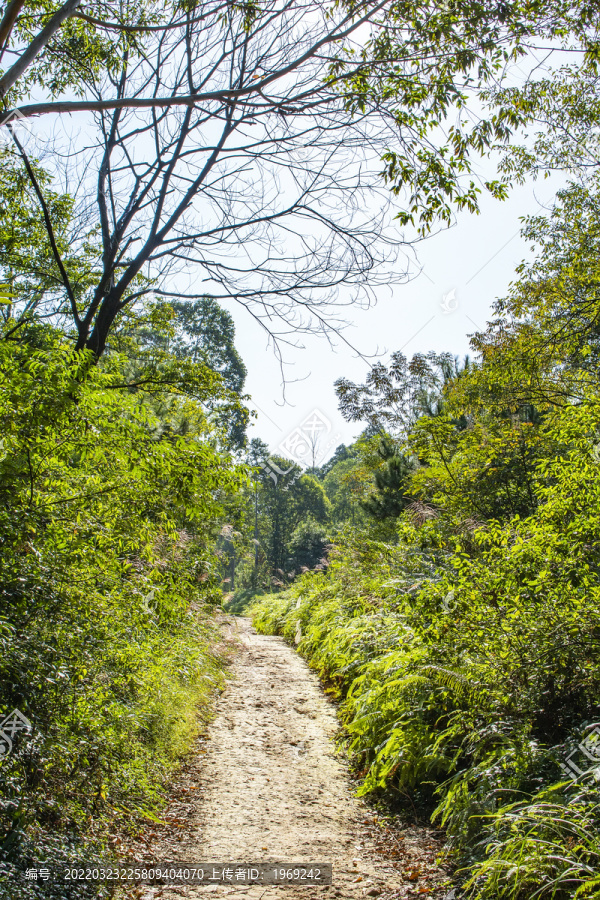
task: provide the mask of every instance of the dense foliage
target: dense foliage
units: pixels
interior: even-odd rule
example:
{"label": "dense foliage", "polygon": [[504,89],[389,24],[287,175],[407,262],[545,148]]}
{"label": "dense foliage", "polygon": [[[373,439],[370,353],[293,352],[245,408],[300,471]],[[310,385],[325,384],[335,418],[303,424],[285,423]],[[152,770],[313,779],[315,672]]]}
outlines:
{"label": "dense foliage", "polygon": [[[365,793],[391,793],[407,810],[429,813],[448,833],[463,897],[520,899],[600,896],[599,775],[600,747],[600,385],[598,8],[594,3],[397,0],[210,3],[127,0],[121,4],[10,0],[0,15],[0,125],[5,124],[0,156],[0,719],[15,713],[27,727],[0,742],[0,886],[33,861],[73,860],[111,851],[110,832],[156,813],[166,778],[208,712],[223,673],[211,613],[228,587],[233,611],[268,591],[253,609],[258,627],[293,639],[340,698],[345,741]],[[330,327],[347,290],[374,291],[377,265],[404,240],[392,224],[424,235],[458,208],[477,212],[481,188],[502,199],[513,181],[560,170],[569,177],[551,214],[528,219],[523,234],[538,247],[534,263],[523,264],[488,328],[472,338],[476,360],[432,353],[376,362],[363,385],[337,380],[342,415],[367,427],[359,439],[310,471],[253,440],[245,456],[247,413],[241,403],[246,370],[235,348],[233,320],[218,298],[246,305],[275,341]],[[31,116],[83,112],[87,125],[28,143]],[[473,158],[500,149],[498,178],[476,183]],[[545,42],[570,62],[555,72],[532,57]],[[530,77],[515,85],[516,62],[532,62]],[[24,885],[19,900],[41,897],[39,885]],[[522,125],[533,132],[521,146],[512,138]]]}
{"label": "dense foliage", "polygon": [[0,418],[2,434],[0,469],[0,581],[2,585],[0,708],[4,716],[16,709],[33,724],[32,734],[21,733],[0,767],[2,848],[9,865],[25,865],[33,836],[38,860],[51,851],[50,833],[68,835],[76,854],[79,834],[92,832],[101,846],[111,820],[132,814],[153,815],[168,773],[209,711],[209,698],[222,679],[209,610],[220,601],[222,566],[215,547],[224,498],[243,482],[203,409],[203,401],[223,394],[217,374],[197,364],[192,396],[174,394],[167,384],[161,405],[156,394],[120,386],[131,363],[114,353],[101,368],[91,364],[89,352],[74,354],[57,333],[45,328],[28,334],[29,341],[0,342]]}
{"label": "dense foliage", "polygon": [[[388,523],[387,535],[377,521],[347,530],[332,551],[328,573],[307,573],[285,593],[264,598],[253,609],[258,629],[302,638],[299,648],[340,696],[344,738],[365,792],[389,792],[408,810],[421,809],[445,828],[457,863],[461,897],[522,899],[600,896],[600,805],[597,788],[600,771],[600,471],[600,397],[596,359],[600,306],[597,293],[598,195],[593,182],[564,189],[550,218],[533,218],[525,227],[539,247],[535,260],[522,267],[508,297],[496,304],[496,319],[473,342],[481,357],[438,386],[440,401],[426,409],[415,391],[394,435],[384,435],[381,452],[387,468],[374,471],[370,516]],[[373,413],[383,411],[392,422],[398,386],[406,366],[392,380],[382,367],[377,377],[362,387],[340,382],[340,400]]]}

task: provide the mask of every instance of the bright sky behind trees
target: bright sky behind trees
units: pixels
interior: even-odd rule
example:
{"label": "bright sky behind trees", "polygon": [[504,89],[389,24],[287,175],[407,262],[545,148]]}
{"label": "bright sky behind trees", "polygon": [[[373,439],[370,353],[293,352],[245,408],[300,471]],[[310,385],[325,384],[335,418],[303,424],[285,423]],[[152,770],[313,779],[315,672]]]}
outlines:
{"label": "bright sky behind trees", "polygon": [[284,390],[280,367],[275,355],[267,350],[267,337],[242,310],[229,307],[236,322],[236,343],[248,369],[247,387],[258,415],[249,433],[259,436],[275,449],[314,408],[318,408],[332,423],[331,437],[340,434],[336,443],[350,443],[361,430],[360,426],[345,422],[339,413],[333,383],[340,376],[362,382],[371,362],[403,348],[405,355],[432,350],[463,355],[469,352],[469,334],[485,327],[493,300],[505,294],[517,264],[530,255],[528,244],[520,235],[520,216],[540,214],[543,204],[548,205],[562,179],[556,177],[515,187],[508,199],[502,202],[484,196],[481,215],[459,212],[455,226],[430,237],[417,246],[417,260],[412,253],[414,278],[406,283],[380,290],[376,306],[365,310],[354,307],[347,312],[351,325],[342,334],[364,356],[363,360],[341,338],[333,348],[321,336],[304,337],[304,349],[289,350],[285,375],[288,380]]}

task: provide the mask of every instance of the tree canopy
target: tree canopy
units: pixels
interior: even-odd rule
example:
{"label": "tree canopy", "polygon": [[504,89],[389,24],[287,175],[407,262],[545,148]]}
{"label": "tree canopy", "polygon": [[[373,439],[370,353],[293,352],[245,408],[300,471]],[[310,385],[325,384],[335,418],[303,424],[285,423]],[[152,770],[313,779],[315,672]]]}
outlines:
{"label": "tree canopy", "polygon": [[[206,0],[120,0],[7,0],[0,18],[0,720],[18,714],[28,733],[0,735],[0,890],[33,862],[87,864],[116,855],[114,835],[158,820],[169,778],[209,715],[222,684],[224,660],[213,609],[252,610],[257,626],[293,640],[337,696],[345,744],[362,792],[388,798],[407,815],[427,815],[446,831],[461,895],[472,900],[590,897],[598,894],[600,808],[596,788],[599,745],[600,431],[598,245],[599,9],[589,2],[450,0]],[[236,348],[232,304],[240,304],[267,330],[279,354],[307,333],[332,336],[352,303],[374,301],[381,285],[410,276],[401,254],[460,210],[477,212],[482,189],[501,200],[514,182],[557,172],[565,179],[552,210],[523,222],[535,256],[519,266],[507,295],[494,303],[491,322],[472,337],[473,357],[396,351],[372,365],[363,385],[341,375],[336,384],[341,414],[365,430],[318,467],[316,436],[309,470],[246,435],[245,366]],[[17,900],[40,900],[46,886],[19,879]],[[490,178],[477,175],[485,157]]]}
{"label": "tree canopy", "polygon": [[[337,327],[340,305],[376,290],[380,262],[393,260],[398,239],[391,217],[426,231],[437,221],[449,221],[454,209],[477,209],[478,186],[472,175],[474,160],[535,115],[535,105],[501,92],[504,76],[537,40],[593,55],[596,14],[589,6],[562,3],[444,4],[387,0],[325,4],[304,0],[294,2],[174,4],[129,0],[115,9],[108,4],[48,3],[35,19],[30,4],[16,0],[6,7],[3,23],[5,57],[12,62],[0,80],[5,113],[30,183],[27,194],[38,203],[57,273],[54,296],[45,295],[45,315],[65,318],[76,345],[102,355],[110,332],[128,307],[144,296],[196,299],[208,294],[221,302],[241,302],[280,342],[315,328]],[[70,260],[61,244],[60,225],[49,215],[46,179],[29,159],[19,123],[37,116],[38,155],[42,154],[45,115],[84,113],[85,137],[64,129],[65,150],[53,159],[50,176],[57,195],[74,198],[69,231]],[[507,193],[501,178],[486,185],[499,198]],[[23,104],[30,93],[46,92],[47,100]],[[399,203],[399,210],[383,186],[380,169]],[[194,291],[189,272],[203,281],[203,293]]]}

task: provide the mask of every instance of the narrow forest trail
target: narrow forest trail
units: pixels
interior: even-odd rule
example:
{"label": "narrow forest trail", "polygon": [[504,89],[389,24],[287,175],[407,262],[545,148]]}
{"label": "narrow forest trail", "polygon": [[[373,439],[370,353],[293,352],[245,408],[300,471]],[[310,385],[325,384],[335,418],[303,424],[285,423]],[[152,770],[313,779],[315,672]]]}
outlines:
{"label": "narrow forest trail", "polygon": [[330,886],[265,886],[193,885],[144,889],[143,898],[198,898],[211,894],[246,897],[252,899],[327,897],[349,900],[373,896],[386,900],[421,896],[442,897],[444,892],[439,886],[444,877],[433,861],[440,846],[429,830],[413,828],[385,836],[371,807],[354,797],[347,772],[331,741],[338,727],[334,708],[302,658],[279,637],[257,635],[247,618],[227,619],[224,638],[236,647],[231,680],[219,700],[215,717],[206,736],[199,742],[197,758],[183,771],[166,819],[177,824],[145,845],[154,858],[188,862],[225,862],[332,863],[334,883]]}

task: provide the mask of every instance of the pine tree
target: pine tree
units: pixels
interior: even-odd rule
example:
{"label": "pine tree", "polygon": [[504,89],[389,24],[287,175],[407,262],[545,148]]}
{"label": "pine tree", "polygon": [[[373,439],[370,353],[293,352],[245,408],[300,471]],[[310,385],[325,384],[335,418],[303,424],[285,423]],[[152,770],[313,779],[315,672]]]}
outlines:
{"label": "pine tree", "polygon": [[415,467],[415,463],[404,454],[399,452],[397,448],[389,437],[384,436],[379,444],[378,452],[385,465],[374,473],[375,483],[377,492],[362,503],[364,509],[374,518],[379,521],[398,517],[406,507],[414,499],[405,492],[405,486]]}

